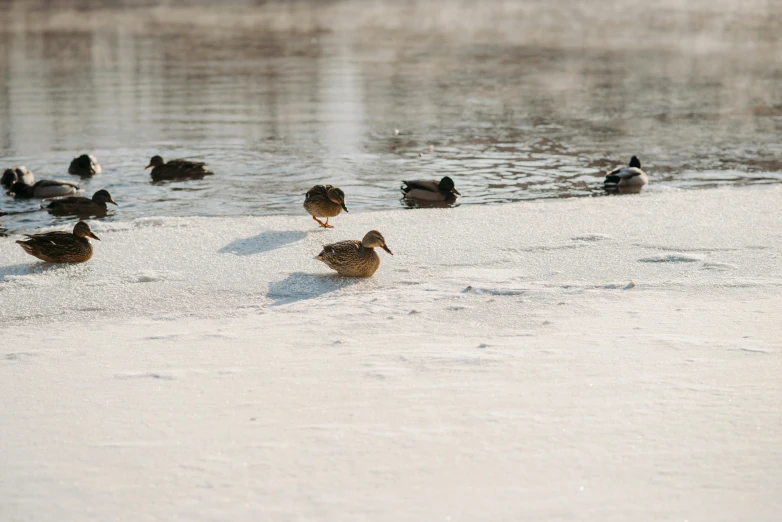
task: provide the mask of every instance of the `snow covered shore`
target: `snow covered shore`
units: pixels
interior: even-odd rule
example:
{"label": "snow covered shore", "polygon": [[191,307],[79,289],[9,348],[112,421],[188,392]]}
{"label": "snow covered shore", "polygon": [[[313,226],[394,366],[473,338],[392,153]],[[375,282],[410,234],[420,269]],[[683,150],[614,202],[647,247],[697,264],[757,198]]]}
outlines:
{"label": "snow covered shore", "polygon": [[[0,444],[0,520],[710,520],[777,520],[782,510],[782,239],[782,188],[776,187],[660,192],[631,197],[537,201],[499,206],[348,214],[334,219],[335,230],[319,231],[309,217],[151,218],[122,223],[90,223],[102,240],[89,264],[50,268],[25,255],[12,238],[0,238],[0,385],[3,434]],[[374,279],[357,281],[339,279],[313,257],[325,242],[361,237],[372,227],[382,231],[395,256],[385,255]]]}

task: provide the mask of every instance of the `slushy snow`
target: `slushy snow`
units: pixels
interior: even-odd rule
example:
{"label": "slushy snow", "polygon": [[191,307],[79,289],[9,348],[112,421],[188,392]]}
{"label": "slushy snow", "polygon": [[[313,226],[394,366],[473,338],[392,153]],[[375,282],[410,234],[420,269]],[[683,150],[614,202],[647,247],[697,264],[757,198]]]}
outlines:
{"label": "slushy snow", "polygon": [[[320,230],[308,216],[221,218],[151,218],[119,223],[90,222],[100,241],[90,262],[75,266],[48,266],[25,254],[12,237],[0,239],[0,381],[3,427],[0,443],[0,520],[348,520],[777,521],[782,511],[782,291],[782,187],[693,191],[664,191],[633,196],[525,202],[500,206],[465,206],[453,209],[351,213],[335,218],[333,230]],[[381,254],[381,267],[372,279],[341,279],[313,257],[330,241],[361,238],[369,229],[380,229],[395,255]]]}

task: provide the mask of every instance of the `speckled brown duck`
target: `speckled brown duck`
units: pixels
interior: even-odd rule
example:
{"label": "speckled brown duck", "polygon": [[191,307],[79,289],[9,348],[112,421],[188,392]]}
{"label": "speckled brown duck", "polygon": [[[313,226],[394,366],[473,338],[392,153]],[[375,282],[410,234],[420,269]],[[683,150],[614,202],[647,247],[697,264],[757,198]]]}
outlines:
{"label": "speckled brown duck", "polygon": [[[328,222],[328,218],[337,216],[343,210],[349,212],[344,202],[345,198],[344,192],[340,188],[329,185],[316,185],[307,192],[305,197],[305,201],[303,205],[305,209],[322,228],[334,228]],[[318,219],[318,217],[326,217],[325,223]]]}
{"label": "speckled brown duck", "polygon": [[367,233],[361,241],[353,240],[342,241],[324,246],[323,250],[315,259],[321,261],[341,275],[349,277],[370,277],[375,273],[380,264],[380,258],[373,248],[378,247],[393,255],[388,247],[382,234],[375,229]]}
{"label": "speckled brown duck", "polygon": [[52,263],[79,263],[87,261],[92,257],[93,249],[87,237],[99,240],[92,232],[87,222],[80,221],[74,226],[73,233],[65,232],[52,232],[41,234],[26,235],[28,239],[16,241],[27,253],[41,260]]}

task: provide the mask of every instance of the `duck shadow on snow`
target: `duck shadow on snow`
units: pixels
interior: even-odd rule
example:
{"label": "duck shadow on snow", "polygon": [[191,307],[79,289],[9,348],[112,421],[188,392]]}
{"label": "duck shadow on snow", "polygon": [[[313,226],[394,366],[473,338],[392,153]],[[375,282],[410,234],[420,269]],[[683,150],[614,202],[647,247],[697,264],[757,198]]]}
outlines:
{"label": "duck shadow on snow", "polygon": [[35,260],[29,263],[5,266],[0,266],[0,283],[4,282],[7,276],[19,276],[39,274],[55,270],[60,270],[68,267],[60,265]]}
{"label": "duck shadow on snow", "polygon": [[306,236],[308,232],[294,231],[265,231],[253,237],[238,239],[226,245],[219,250],[220,253],[232,253],[238,255],[252,255],[276,249],[288,244],[303,240]]}
{"label": "duck shadow on snow", "polygon": [[277,306],[313,298],[351,286],[359,282],[359,279],[343,277],[336,274],[311,274],[300,272],[296,272],[289,275],[284,279],[270,284],[267,293],[267,297],[273,300],[272,306]]}

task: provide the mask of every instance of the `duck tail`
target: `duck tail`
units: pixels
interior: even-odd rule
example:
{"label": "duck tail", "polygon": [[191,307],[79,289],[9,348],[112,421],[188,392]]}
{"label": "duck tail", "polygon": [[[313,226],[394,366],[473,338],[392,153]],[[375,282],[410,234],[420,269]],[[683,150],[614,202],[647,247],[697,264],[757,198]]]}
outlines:
{"label": "duck tail", "polygon": [[20,245],[28,254],[32,254],[33,249],[33,245],[29,241],[17,240],[16,243]]}
{"label": "duck tail", "polygon": [[619,183],[621,179],[619,176],[608,174],[610,175],[606,175],[604,183],[606,185],[614,185]]}

